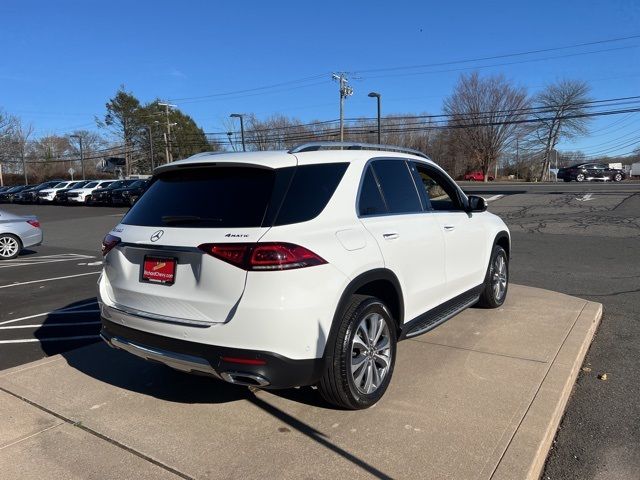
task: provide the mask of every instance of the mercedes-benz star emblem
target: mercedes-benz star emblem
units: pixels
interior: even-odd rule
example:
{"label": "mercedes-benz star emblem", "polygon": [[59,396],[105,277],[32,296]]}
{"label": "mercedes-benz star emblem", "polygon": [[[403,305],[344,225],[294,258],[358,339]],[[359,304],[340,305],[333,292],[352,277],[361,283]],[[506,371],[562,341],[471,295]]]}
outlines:
{"label": "mercedes-benz star emblem", "polygon": [[152,242],[156,242],[158,240],[163,236],[164,232],[163,230],[158,230],[151,235],[150,239]]}

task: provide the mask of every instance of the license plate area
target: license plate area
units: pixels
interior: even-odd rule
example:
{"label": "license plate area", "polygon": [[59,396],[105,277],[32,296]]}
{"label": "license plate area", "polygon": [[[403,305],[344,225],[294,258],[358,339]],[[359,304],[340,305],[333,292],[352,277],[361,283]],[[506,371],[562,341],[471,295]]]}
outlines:
{"label": "license plate area", "polygon": [[171,257],[145,256],[143,262],[140,280],[142,282],[153,283],[165,285],[171,285],[175,282],[176,268],[177,262],[176,258]]}

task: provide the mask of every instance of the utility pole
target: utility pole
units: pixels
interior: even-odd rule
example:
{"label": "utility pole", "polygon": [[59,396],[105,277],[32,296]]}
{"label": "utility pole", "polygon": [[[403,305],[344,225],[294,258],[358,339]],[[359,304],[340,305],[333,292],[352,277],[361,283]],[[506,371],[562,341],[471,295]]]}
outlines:
{"label": "utility pole", "polygon": [[79,143],[80,159],[81,163],[81,167],[82,179],[85,180],[85,168],[84,163],[83,148],[82,137],[78,135],[70,135],[70,138],[74,138],[78,139]]}
{"label": "utility pole", "polygon": [[165,106],[167,132],[164,137],[165,139],[165,145],[166,163],[170,163],[172,161],[170,143],[171,128],[171,124],[169,118],[169,107],[173,108],[177,105],[166,103],[157,102],[159,106]]}
{"label": "utility pole", "polygon": [[154,158],[153,145],[153,139],[152,130],[150,126],[148,125],[143,125],[142,128],[147,130],[149,137],[150,153],[151,171],[152,175],[155,168]]}
{"label": "utility pole", "polygon": [[344,99],[349,96],[353,95],[353,89],[348,85],[348,80],[344,73],[337,74],[333,72],[332,77],[333,79],[338,81],[340,87],[339,91],[340,97],[340,142],[344,142]]}

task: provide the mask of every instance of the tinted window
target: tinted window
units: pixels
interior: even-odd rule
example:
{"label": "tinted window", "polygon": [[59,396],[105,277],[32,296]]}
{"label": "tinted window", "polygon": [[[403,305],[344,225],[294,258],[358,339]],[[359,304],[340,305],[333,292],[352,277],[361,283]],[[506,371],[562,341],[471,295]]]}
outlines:
{"label": "tinted window", "polygon": [[462,210],[459,200],[458,191],[454,184],[450,181],[440,172],[436,169],[422,164],[414,164],[419,181],[419,188],[422,187],[422,199],[427,198],[430,206],[433,210]]}
{"label": "tinted window", "polygon": [[379,182],[388,208],[390,213],[401,213],[422,212],[420,201],[411,174],[405,162],[400,160],[379,160],[372,163],[373,169]]}
{"label": "tinted window", "polygon": [[347,168],[348,163],[332,163],[328,164],[306,165],[296,167],[291,183],[276,218],[275,225],[282,225],[308,221],[319,215],[325,207],[335,191]]}
{"label": "tinted window", "polygon": [[82,188],[93,188],[97,186],[98,184],[98,182],[91,182],[89,183]]}
{"label": "tinted window", "polygon": [[261,225],[270,199],[275,174],[272,169],[217,167],[172,171],[160,175],[127,214],[121,223],[145,226],[166,226],[192,228],[257,227]]}
{"label": "tinted window", "polygon": [[379,188],[370,165],[364,175],[360,193],[358,208],[360,216],[375,215],[389,213],[383,199]]}

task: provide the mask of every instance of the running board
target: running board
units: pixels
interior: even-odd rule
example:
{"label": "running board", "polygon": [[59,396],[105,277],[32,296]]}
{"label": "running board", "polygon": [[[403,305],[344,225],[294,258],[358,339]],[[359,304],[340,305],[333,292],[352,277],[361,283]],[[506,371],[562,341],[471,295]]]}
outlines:
{"label": "running board", "polygon": [[440,305],[412,320],[403,326],[400,339],[415,337],[428,331],[443,323],[477,302],[484,286],[480,285]]}

